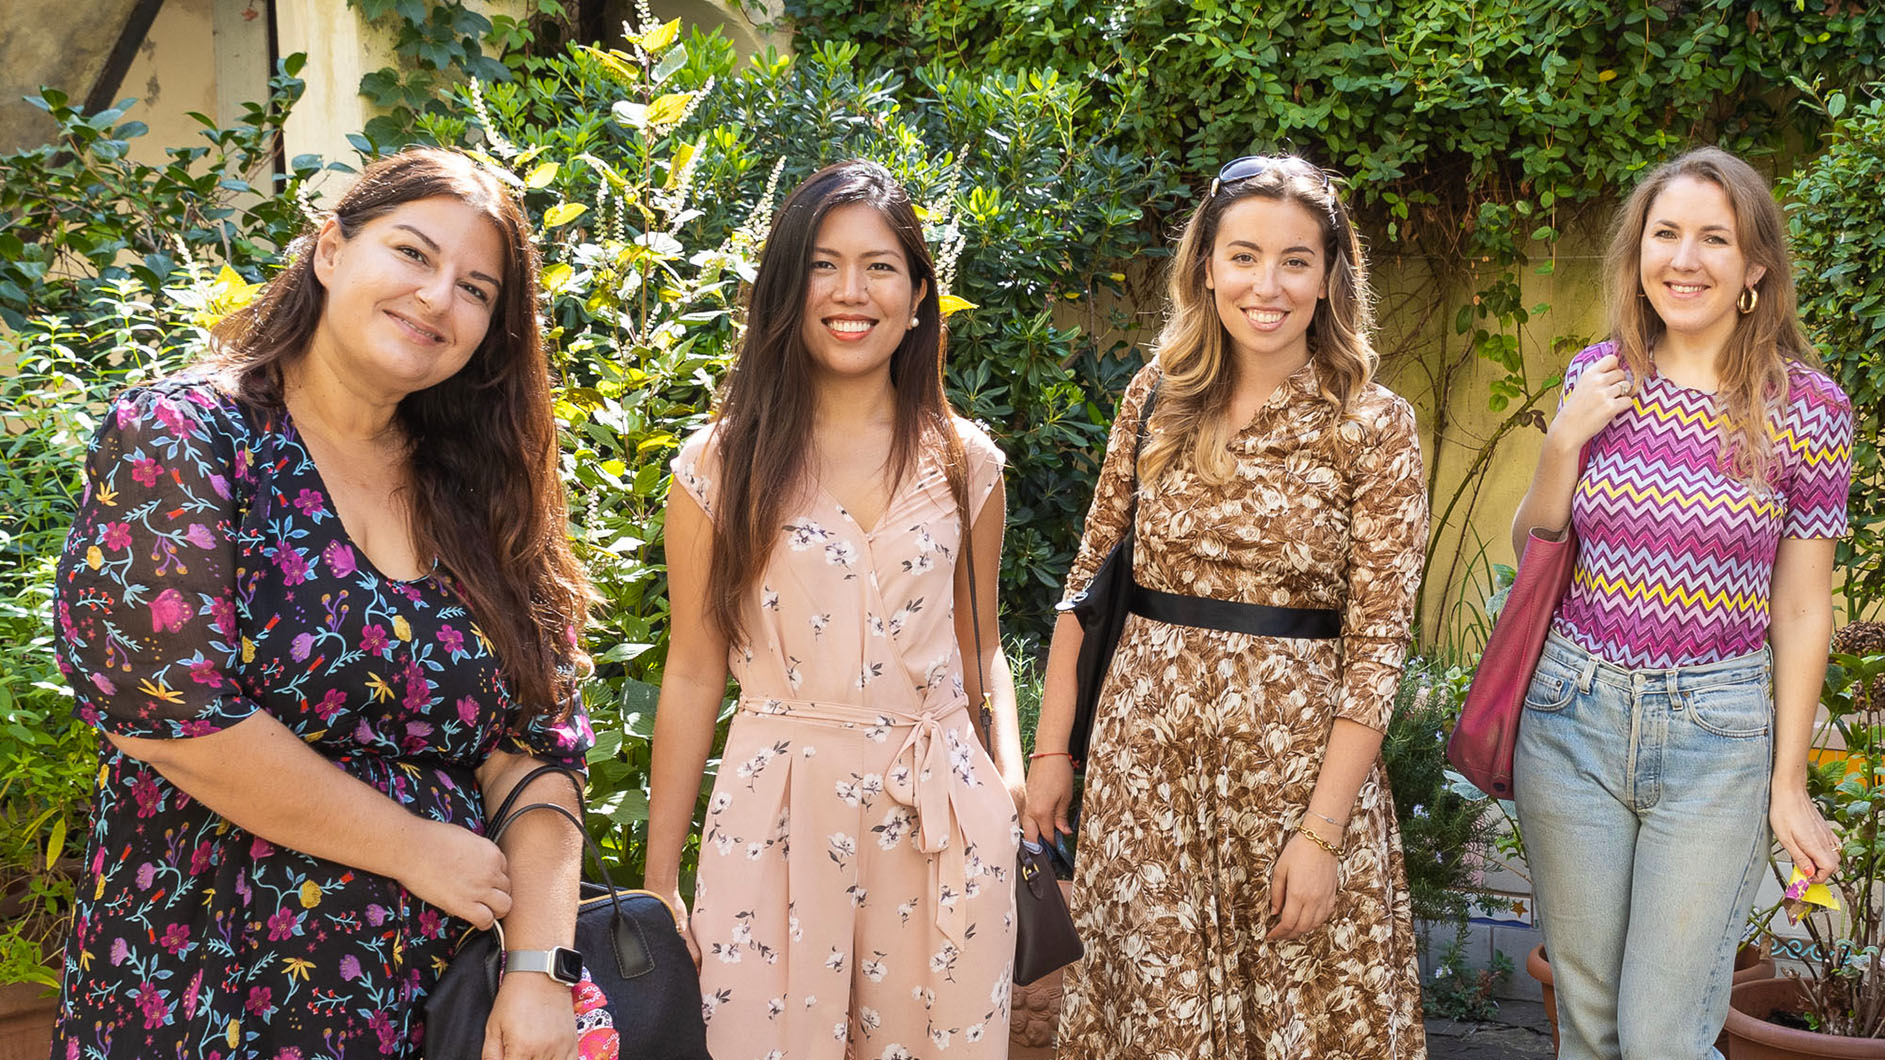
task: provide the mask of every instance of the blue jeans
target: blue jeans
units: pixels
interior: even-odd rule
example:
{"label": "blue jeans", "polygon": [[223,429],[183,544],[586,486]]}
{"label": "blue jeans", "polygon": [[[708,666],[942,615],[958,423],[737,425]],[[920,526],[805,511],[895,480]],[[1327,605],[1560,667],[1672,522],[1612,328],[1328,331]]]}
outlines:
{"label": "blue jeans", "polygon": [[1772,755],[1771,665],[1767,649],[1715,663],[1681,668],[1632,670],[1607,663],[1553,633],[1529,687],[1515,755],[1515,798],[1557,995],[1561,1060],[1707,1060],[1725,1017],[1734,956],[1769,848],[1768,813]]}

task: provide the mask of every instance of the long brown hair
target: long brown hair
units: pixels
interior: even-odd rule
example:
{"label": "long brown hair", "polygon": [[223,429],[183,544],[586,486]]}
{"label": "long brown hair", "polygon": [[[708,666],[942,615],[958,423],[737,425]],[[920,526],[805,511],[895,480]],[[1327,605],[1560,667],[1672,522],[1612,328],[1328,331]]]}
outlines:
{"label": "long brown hair", "polygon": [[[333,210],[343,239],[355,238],[362,226],[406,203],[436,197],[454,198],[486,216],[505,247],[502,281],[486,334],[464,368],[443,382],[404,397],[395,412],[413,477],[410,497],[416,545],[438,556],[491,642],[522,716],[563,715],[590,660],[578,644],[591,597],[586,577],[569,546],[566,500],[558,472],[558,445],[552,408],[549,370],[535,311],[540,263],[526,218],[498,180],[461,153],[435,149],[411,149],[371,164]],[[207,362],[233,395],[258,408],[282,410],[282,366],[304,355],[324,313],[326,290],[313,273],[314,231],[310,228],[294,245],[290,263],[251,304],[218,323]]]}
{"label": "long brown hair", "polygon": [[945,333],[941,320],[936,272],[908,194],[880,164],[851,159],[813,173],[784,199],[767,238],[749,299],[746,336],[720,397],[714,430],[723,488],[713,526],[713,558],[706,591],[710,621],[733,644],[743,640],[742,600],[762,575],[788,506],[808,486],[808,452],[816,411],[814,363],[801,335],[813,245],[821,222],[834,208],[858,202],[872,206],[896,235],[913,283],[924,284],[915,326],[908,329],[889,362],[890,381],[895,397],[893,441],[886,468],[893,491],[928,446],[938,448],[959,503],[966,489],[962,447],[943,388]]}
{"label": "long brown hair", "polygon": [[1755,288],[1758,299],[1752,311],[1739,315],[1718,363],[1719,396],[1725,416],[1721,431],[1722,457],[1731,475],[1751,484],[1765,487],[1774,456],[1769,431],[1772,410],[1785,404],[1788,392],[1787,363],[1790,359],[1817,369],[1818,361],[1801,329],[1784,217],[1766,181],[1748,163],[1717,147],[1703,147],[1685,153],[1656,168],[1635,188],[1619,212],[1606,259],[1609,278],[1610,334],[1635,380],[1647,378],[1651,364],[1650,352],[1666,326],[1641,288],[1641,242],[1654,200],[1678,177],[1690,177],[1722,187],[1732,206],[1737,240],[1748,263],[1766,267]]}
{"label": "long brown hair", "polygon": [[1209,482],[1227,482],[1233,470],[1225,448],[1233,428],[1226,416],[1234,385],[1235,358],[1230,355],[1230,340],[1205,280],[1221,218],[1231,205],[1253,196],[1297,203],[1316,219],[1323,235],[1328,296],[1317,303],[1306,337],[1323,399],[1345,414],[1352,398],[1370,382],[1378,358],[1372,345],[1373,301],[1361,240],[1339,195],[1323,171],[1296,156],[1278,156],[1257,175],[1214,185],[1192,213],[1180,238],[1168,278],[1169,315],[1158,339],[1157,358],[1162,371],[1159,396],[1141,463],[1140,481],[1152,483],[1188,448],[1197,474]]}

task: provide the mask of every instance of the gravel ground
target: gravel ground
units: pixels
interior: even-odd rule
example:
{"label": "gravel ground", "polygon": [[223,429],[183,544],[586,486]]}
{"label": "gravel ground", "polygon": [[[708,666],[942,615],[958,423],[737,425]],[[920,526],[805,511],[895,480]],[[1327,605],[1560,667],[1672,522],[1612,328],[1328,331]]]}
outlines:
{"label": "gravel ground", "polygon": [[1426,1022],[1429,1060],[1549,1060],[1554,1056],[1549,1027],[1540,1003],[1503,999],[1493,1022],[1459,1022],[1441,1019]]}

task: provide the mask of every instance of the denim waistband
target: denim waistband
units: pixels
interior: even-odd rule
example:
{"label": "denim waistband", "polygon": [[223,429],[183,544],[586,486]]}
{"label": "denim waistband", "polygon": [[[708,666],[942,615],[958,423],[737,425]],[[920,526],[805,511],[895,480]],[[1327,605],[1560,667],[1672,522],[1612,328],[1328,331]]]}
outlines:
{"label": "denim waistband", "polygon": [[1689,691],[1711,686],[1758,680],[1764,683],[1771,678],[1771,649],[1764,645],[1756,651],[1707,663],[1665,668],[1629,668],[1604,660],[1554,630],[1545,643],[1543,657],[1578,672],[1580,686],[1587,689],[1594,683],[1639,691]]}

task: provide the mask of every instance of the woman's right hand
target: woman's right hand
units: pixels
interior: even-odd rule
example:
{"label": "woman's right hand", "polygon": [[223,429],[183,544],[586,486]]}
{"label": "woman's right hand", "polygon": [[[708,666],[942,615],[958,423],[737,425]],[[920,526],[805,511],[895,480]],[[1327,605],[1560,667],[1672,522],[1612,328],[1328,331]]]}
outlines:
{"label": "woman's right hand", "polygon": [[1571,393],[1550,425],[1548,436],[1558,438],[1569,448],[1580,449],[1634,401],[1634,386],[1626,367],[1613,352],[1600,358],[1580,374]]}
{"label": "woman's right hand", "polygon": [[1048,843],[1054,840],[1056,831],[1062,835],[1072,835],[1072,829],[1067,818],[1073,792],[1073,762],[1064,754],[1033,759],[1026,780],[1026,805],[1020,817],[1024,838],[1031,842]]}
{"label": "woman's right hand", "polygon": [[675,918],[676,929],[685,943],[697,973],[701,969],[702,959],[701,952],[691,931],[691,915],[688,905],[677,890],[665,890],[657,892],[669,907],[669,911]]}
{"label": "woman's right hand", "polygon": [[506,857],[494,842],[459,825],[423,820],[409,869],[399,875],[399,882],[417,897],[483,930],[508,914],[512,907]]}

